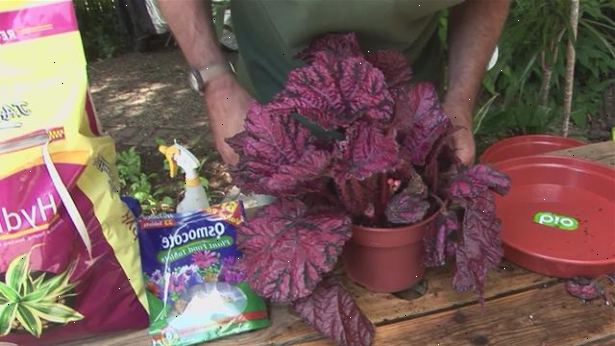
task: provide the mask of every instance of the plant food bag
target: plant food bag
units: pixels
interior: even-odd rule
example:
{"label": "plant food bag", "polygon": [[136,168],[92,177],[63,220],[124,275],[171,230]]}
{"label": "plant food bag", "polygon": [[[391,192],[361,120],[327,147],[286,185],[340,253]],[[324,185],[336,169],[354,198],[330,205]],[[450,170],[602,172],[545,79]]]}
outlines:
{"label": "plant food bag", "polygon": [[135,217],[121,200],[118,193],[114,143],[110,137],[102,135],[88,93],[86,64],[76,18],[71,1],[44,1],[2,0],[0,4],[0,319],[0,341],[22,345],[50,345],[66,340],[107,332],[147,327],[148,321],[144,284],[141,273]]}
{"label": "plant food bag", "polygon": [[265,302],[243,280],[243,273],[236,265],[241,254],[236,246],[237,229],[245,221],[243,205],[240,201],[230,201],[197,212],[148,216],[139,218],[139,235],[143,268],[150,311],[150,332],[153,346],[184,346],[196,344],[231,335],[270,326]]}

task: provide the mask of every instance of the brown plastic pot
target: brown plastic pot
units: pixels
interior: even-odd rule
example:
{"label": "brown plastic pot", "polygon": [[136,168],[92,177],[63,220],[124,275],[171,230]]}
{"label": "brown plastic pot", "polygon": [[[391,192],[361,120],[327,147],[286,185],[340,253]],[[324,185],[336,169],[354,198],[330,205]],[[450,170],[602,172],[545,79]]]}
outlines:
{"label": "brown plastic pot", "polygon": [[346,245],[342,257],[345,270],[350,279],[374,292],[389,293],[402,291],[409,288],[423,278],[424,270],[424,252],[423,237],[426,230],[432,225],[440,210],[418,224],[396,228],[374,228],[352,225],[352,238]]}

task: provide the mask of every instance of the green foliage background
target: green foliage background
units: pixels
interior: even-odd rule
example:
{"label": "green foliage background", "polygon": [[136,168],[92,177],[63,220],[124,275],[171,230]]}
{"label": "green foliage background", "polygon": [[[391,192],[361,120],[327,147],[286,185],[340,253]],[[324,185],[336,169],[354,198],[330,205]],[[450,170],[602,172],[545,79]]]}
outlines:
{"label": "green foliage background", "polygon": [[[84,46],[85,53],[89,63],[97,60],[110,58],[131,49],[128,34],[121,21],[116,8],[116,4],[114,0],[73,0],[73,2]],[[217,34],[220,35],[224,24],[224,11],[230,7],[230,0],[212,0],[212,20]]]}
{"label": "green foliage background", "polygon": [[87,60],[90,62],[100,59],[110,58],[127,49],[127,34],[121,22],[116,9],[114,0],[73,0],[75,10]]}
{"label": "green foliage background", "polygon": [[[512,3],[509,17],[499,43],[500,56],[496,66],[485,75],[480,103],[475,120],[475,134],[485,145],[499,137],[521,134],[542,133],[554,133],[559,134],[563,118],[562,111],[567,40],[572,37],[569,19],[570,1],[556,0],[533,1],[529,0],[517,0]],[[580,4],[578,35],[576,43],[576,57],[572,117],[575,129],[572,133],[577,137],[587,137],[588,120],[604,117],[603,96],[606,90],[615,84],[615,2],[610,0],[582,0]],[[545,103],[541,102],[540,93],[544,78],[542,60],[543,53],[545,62],[552,62],[551,88]],[[555,46],[558,46],[557,55],[553,55]]]}

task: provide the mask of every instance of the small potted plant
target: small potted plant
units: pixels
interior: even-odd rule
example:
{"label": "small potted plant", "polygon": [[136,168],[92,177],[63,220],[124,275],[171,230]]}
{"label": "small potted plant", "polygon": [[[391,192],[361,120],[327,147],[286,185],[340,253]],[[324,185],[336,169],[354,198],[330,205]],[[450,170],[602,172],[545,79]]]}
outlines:
{"label": "small potted plant", "polygon": [[459,290],[475,289],[481,295],[487,271],[499,263],[502,253],[492,190],[505,194],[509,184],[507,177],[485,165],[462,167],[449,143],[453,128],[448,117],[443,113],[433,86],[427,83],[411,84],[411,72],[404,56],[394,51],[381,51],[363,54],[354,34],[331,34],[313,41],[309,47],[298,55],[307,64],[290,72],[284,88],[268,105],[253,103],[248,112],[244,131],[228,141],[241,158],[233,173],[235,181],[243,190],[276,196],[276,201],[258,212],[238,233],[238,245],[243,252],[239,267],[254,290],[274,303],[288,303],[319,332],[334,339],[339,345],[370,345],[373,337],[374,328],[339,282],[330,274],[343,252],[346,269],[352,279],[370,288],[381,291],[393,291],[408,287],[421,276],[423,264],[442,265],[448,256],[456,257],[456,270],[452,283]]}

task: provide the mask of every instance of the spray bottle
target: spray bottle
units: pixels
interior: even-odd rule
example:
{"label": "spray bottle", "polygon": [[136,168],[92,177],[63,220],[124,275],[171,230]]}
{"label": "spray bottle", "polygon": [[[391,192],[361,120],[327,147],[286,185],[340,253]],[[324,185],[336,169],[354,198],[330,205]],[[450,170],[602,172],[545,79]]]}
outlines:
{"label": "spray bottle", "polygon": [[197,170],[199,166],[199,160],[189,151],[184,147],[175,142],[173,146],[167,146],[161,145],[158,150],[164,155],[169,164],[170,172],[170,177],[174,178],[177,173],[177,166],[181,167],[185,174],[185,194],[183,199],[178,205],[176,211],[179,213],[189,212],[201,210],[209,207],[209,203],[207,195],[203,186],[201,185]]}

